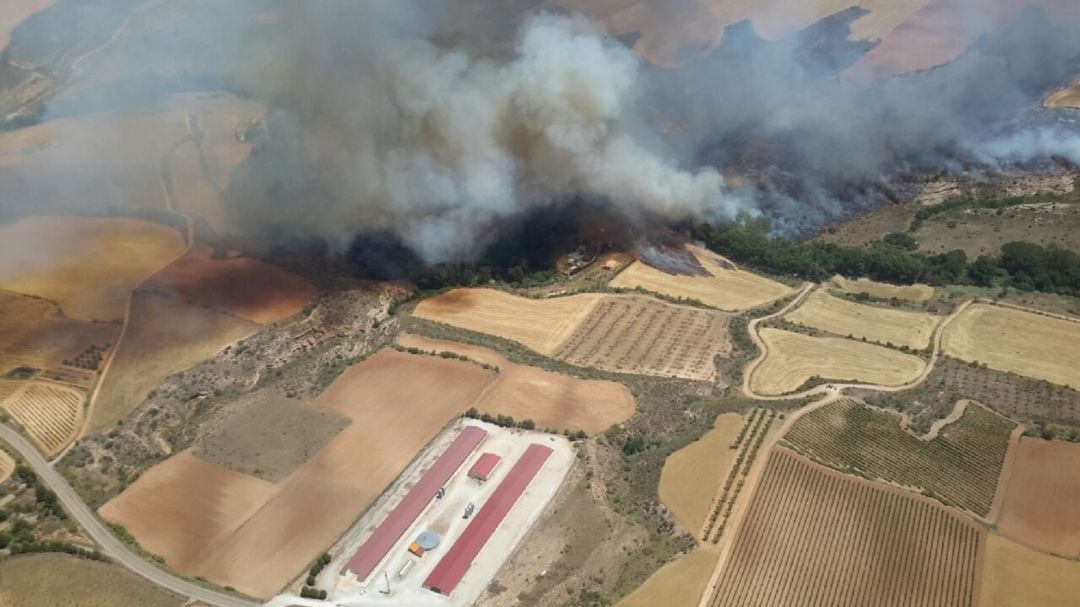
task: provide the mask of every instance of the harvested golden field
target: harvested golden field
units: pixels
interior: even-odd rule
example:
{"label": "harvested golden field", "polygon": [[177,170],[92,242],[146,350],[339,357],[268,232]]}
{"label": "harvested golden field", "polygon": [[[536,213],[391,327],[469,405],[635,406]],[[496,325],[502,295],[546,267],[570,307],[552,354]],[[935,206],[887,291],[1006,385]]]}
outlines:
{"label": "harvested golden field", "polygon": [[606,296],[598,294],[584,294],[543,299],[531,299],[492,289],[467,288],[452,290],[422,301],[415,309],[414,316],[500,337],[518,342],[542,354],[551,355],[569,337],[592,310]]}
{"label": "harvested golden field", "polygon": [[667,564],[652,575],[640,587],[617,603],[615,607],[654,607],[658,605],[685,606],[697,605],[705,591],[719,555],[718,551],[712,546],[698,548],[687,554]]}
{"label": "harvested golden field", "polygon": [[919,302],[926,301],[932,298],[934,294],[934,288],[930,286],[921,284],[909,285],[895,285],[873,281],[863,278],[852,280],[838,276],[832,279],[832,283],[843,292],[854,294],[865,294],[878,299],[897,299],[906,301]]}
{"label": "harvested golden field", "polygon": [[50,456],[56,454],[75,438],[83,422],[84,417],[83,404],[85,397],[83,393],[71,388],[61,385],[35,381],[27,383],[8,397],[1,405],[22,426],[46,456]]}
{"label": "harvested golden field", "polygon": [[1045,106],[1051,108],[1067,108],[1080,109],[1080,83],[1069,88],[1061,90],[1047,98],[1045,102]]}
{"label": "harvested golden field", "polygon": [[989,304],[976,303],[970,306],[951,322],[944,332],[942,347],[945,353],[965,361],[977,361],[995,369],[1017,373],[1067,386],[1080,387],[1080,365],[1075,364],[1080,358],[1080,321],[1071,321]]}
{"label": "harvested golden field", "polygon": [[1,449],[0,450],[0,484],[6,481],[11,475],[15,468],[15,461],[8,453]]}
{"label": "harvested golden field", "polygon": [[792,290],[785,285],[749,272],[728,268],[722,264],[714,253],[698,247],[688,246],[689,250],[712,276],[673,275],[636,261],[612,279],[609,285],[616,288],[634,289],[638,288],[670,296],[694,299],[713,307],[727,311],[741,311],[765,304],[787,295]]}
{"label": "harvested golden field", "polygon": [[981,607],[1074,607],[1080,594],[1080,562],[1054,557],[1026,547],[992,533],[987,540],[983,559],[982,580],[979,594]]}
{"label": "harvested golden field", "polygon": [[251,258],[241,257],[215,260],[211,247],[198,246],[154,276],[147,284],[147,288],[163,292],[186,303],[221,311],[260,324],[267,324],[281,321],[301,311],[316,295],[315,287],[307,279],[274,265]]}
{"label": "harvested golden field", "polygon": [[123,317],[128,296],[137,284],[170,262],[184,250],[184,240],[177,231],[158,224],[140,220],[120,218],[68,217],[30,217],[9,225],[0,226],[0,288],[44,298],[56,302],[67,316],[79,320],[113,320]]}
{"label": "harvested golden field", "polygon": [[24,382],[23,380],[18,380],[0,379],[0,402],[5,400],[21,387]]}
{"label": "harvested golden field", "polygon": [[927,366],[920,358],[883,347],[843,338],[825,337],[813,337],[773,328],[763,328],[759,332],[769,354],[753,371],[749,381],[750,388],[758,394],[777,395],[795,391],[807,381],[815,377],[844,381],[894,386],[908,383],[917,379]]}
{"label": "harvested golden field", "polygon": [[49,301],[8,291],[0,290],[0,344],[0,376],[15,367],[24,366],[41,369],[58,367],[66,363],[78,363],[85,368],[98,366],[87,360],[80,360],[80,356],[93,348],[101,348],[114,344],[119,333],[119,325],[112,323],[93,323],[76,321],[65,318],[57,306]]}
{"label": "harvested golden field", "polygon": [[1001,512],[997,521],[999,531],[1004,535],[1030,546],[1067,557],[1080,557],[1080,444],[1024,438],[1020,441],[1007,485]]}
{"label": "harvested golden field", "polygon": [[554,353],[555,357],[575,365],[596,368],[616,372],[702,380],[712,380],[716,373],[715,357],[730,355],[732,348],[727,329],[729,318],[722,313],[684,306],[677,306],[640,296],[610,296],[600,301]]}
{"label": "harvested golden field", "polygon": [[838,335],[867,340],[885,345],[904,346],[917,350],[923,350],[929,346],[931,338],[940,318],[930,314],[862,304],[835,297],[820,289],[810,294],[797,308],[784,316],[785,320]]}
{"label": "harvested golden field", "polygon": [[0,561],[0,607],[180,607],[187,602],[185,598],[167,591],[120,566],[61,554],[33,554],[18,556]]}
{"label": "harvested golden field", "polygon": [[978,557],[986,536],[981,527],[926,498],[839,474],[782,448],[771,452],[760,486],[756,491],[710,600],[710,606],[911,605],[971,606],[977,602]]}
{"label": "harvested golden field", "polygon": [[591,435],[605,430],[613,425],[628,420],[637,408],[634,399],[624,384],[603,380],[585,380],[524,365],[516,364],[487,348],[402,333],[397,339],[398,345],[434,353],[451,352],[498,368],[498,375],[493,385],[487,389],[474,405],[480,411],[495,415],[507,415],[519,420],[532,419],[539,428],[552,428],[559,431],[582,430]]}
{"label": "harvested golden field", "polygon": [[146,398],[148,394],[170,375],[188,368],[211,357],[222,349],[254,333],[259,328],[255,324],[232,316],[190,305],[151,293],[139,292],[133,296],[131,317],[127,331],[101,387],[92,411],[88,431],[95,432],[106,429],[125,417]]}
{"label": "harvested golden field", "polygon": [[745,423],[744,416],[734,413],[726,413],[717,418],[712,429],[697,441],[671,454],[664,463],[659,482],[658,492],[660,499],[685,529],[696,536],[704,526],[716,496],[735,461],[738,450],[731,448]]}
{"label": "harvested golden field", "polygon": [[[182,453],[157,465],[101,509],[102,516],[125,525],[144,546],[153,541],[156,551],[184,575],[199,576],[259,598],[269,598],[300,573],[347,528],[449,422],[473,403],[493,379],[490,372],[470,362],[384,350],[348,369],[312,402],[315,406],[347,417],[353,422],[282,481],[273,485],[217,466],[221,481],[204,482],[185,460],[203,460]],[[241,508],[226,503],[220,496],[233,485],[252,493]],[[186,502],[206,505],[201,516],[179,512]],[[217,516],[211,506],[229,509]],[[269,496],[256,495],[269,484]],[[212,522],[209,532],[203,528],[209,515]],[[184,482],[168,479],[178,475]]]}
{"label": "harvested golden field", "polygon": [[987,515],[992,506],[1009,445],[1009,438],[1016,424],[974,403],[969,403],[958,420],[941,428],[936,436],[928,441],[917,438],[901,428],[899,415],[872,408],[852,399],[842,399],[806,414],[797,421],[783,438],[785,444],[821,463],[840,470],[927,491],[946,504],[963,508],[982,516]]}

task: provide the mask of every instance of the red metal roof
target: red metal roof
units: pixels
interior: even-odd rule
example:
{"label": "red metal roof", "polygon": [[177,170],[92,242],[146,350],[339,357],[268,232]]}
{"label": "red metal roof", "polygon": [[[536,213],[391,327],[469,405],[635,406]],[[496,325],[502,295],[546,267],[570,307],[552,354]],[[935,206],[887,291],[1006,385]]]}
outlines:
{"label": "red metal roof", "polygon": [[456,587],[490,537],[514,505],[553,451],[548,447],[533,443],[528,448],[468,525],[465,530],[424,581],[423,586],[434,591],[449,595]]}
{"label": "red metal roof", "polygon": [[501,460],[501,456],[487,452],[481,455],[468,472],[468,476],[486,481]]}
{"label": "red metal roof", "polygon": [[486,430],[473,426],[466,426],[409,492],[357,551],[345,568],[355,573],[359,580],[365,580],[387,553],[435,496],[438,491],[463,463],[487,434]]}

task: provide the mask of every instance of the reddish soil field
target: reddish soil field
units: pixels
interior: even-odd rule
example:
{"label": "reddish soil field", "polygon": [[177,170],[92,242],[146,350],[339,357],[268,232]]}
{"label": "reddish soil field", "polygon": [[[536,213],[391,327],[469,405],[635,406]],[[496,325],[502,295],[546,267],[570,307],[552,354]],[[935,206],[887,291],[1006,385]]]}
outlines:
{"label": "reddish soil field", "polygon": [[1080,444],[1024,438],[1019,444],[1013,470],[1009,479],[998,526],[1002,534],[1036,548],[1069,557],[1080,557]]}
{"label": "reddish soil field", "polygon": [[497,380],[479,399],[475,406],[482,412],[508,415],[518,420],[531,419],[541,428],[551,428],[559,430],[583,430],[590,434],[604,431],[612,425],[630,419],[636,408],[635,401],[627,388],[620,383],[602,380],[585,380],[528,366],[515,364],[489,349],[460,343],[405,334],[398,337],[398,344],[407,347],[414,347],[429,352],[440,353],[446,351],[465,356],[472,360],[497,367],[500,371]]}
{"label": "reddish soil field", "polygon": [[[193,465],[173,462],[183,453],[151,469],[141,479],[101,509],[103,516],[124,524],[143,545],[164,556],[181,574],[199,576],[259,598],[270,598],[310,565],[378,496],[447,423],[473,403],[494,378],[490,372],[469,362],[384,350],[347,370],[312,403],[350,418],[351,424],[284,480],[272,486],[272,495],[255,510],[218,515],[214,508],[203,506],[189,514],[186,504],[218,504],[236,473],[218,474],[226,479],[206,481],[201,475],[171,471]],[[246,482],[262,482],[242,475]],[[196,544],[204,548],[194,554]]]}
{"label": "reddish soil field", "polygon": [[209,247],[199,246],[160,272],[147,284],[148,288],[161,291],[191,304],[216,309],[261,324],[277,322],[296,314],[313,299],[317,290],[308,280],[277,266],[254,259],[242,257],[215,260]]}

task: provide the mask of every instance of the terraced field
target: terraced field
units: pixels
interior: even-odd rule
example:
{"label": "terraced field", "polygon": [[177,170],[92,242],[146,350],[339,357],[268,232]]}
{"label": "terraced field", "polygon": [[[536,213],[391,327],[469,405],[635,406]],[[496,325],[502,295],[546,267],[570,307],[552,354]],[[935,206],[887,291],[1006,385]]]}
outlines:
{"label": "terraced field", "polygon": [[714,357],[730,354],[731,347],[727,331],[728,317],[717,312],[668,304],[642,297],[608,297],[599,302],[577,328],[555,352],[556,357],[576,365],[597,368],[617,372],[707,380],[715,375]]}
{"label": "terraced field", "polygon": [[822,290],[816,290],[799,307],[784,316],[787,321],[839,335],[863,339],[887,345],[904,346],[918,350],[926,349],[940,318],[929,314],[861,304],[832,296]]}
{"label": "terraced field", "polygon": [[994,499],[1014,423],[975,404],[968,404],[959,420],[944,427],[934,439],[923,441],[902,429],[897,415],[874,409],[851,399],[843,399],[806,414],[797,421],[783,438],[784,444],[830,467],[919,489],[949,505],[958,506],[982,516],[988,515]]}
{"label": "terraced field", "polygon": [[836,473],[782,448],[773,451],[747,517],[741,526],[710,601],[712,607],[864,605],[887,606],[927,605],[970,606],[976,603],[978,557],[986,535],[976,524],[925,498]]}
{"label": "terraced field", "polygon": [[25,430],[46,455],[52,455],[63,449],[75,436],[83,420],[83,407],[84,395],[79,391],[58,385],[36,382],[32,382],[10,396],[1,404],[9,413]]}

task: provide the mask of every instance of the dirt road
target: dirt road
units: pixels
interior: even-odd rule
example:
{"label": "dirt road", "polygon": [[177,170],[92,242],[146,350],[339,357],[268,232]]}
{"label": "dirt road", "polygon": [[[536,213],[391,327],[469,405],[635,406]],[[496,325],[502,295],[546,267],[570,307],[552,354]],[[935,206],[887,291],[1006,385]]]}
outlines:
{"label": "dirt road", "polygon": [[17,451],[38,476],[42,483],[56,493],[65,510],[114,561],[151,582],[176,593],[216,607],[257,607],[261,604],[252,600],[227,595],[175,576],[144,560],[114,535],[95,515],[66,481],[54,470],[37,450],[21,434],[0,422],[0,438]]}

